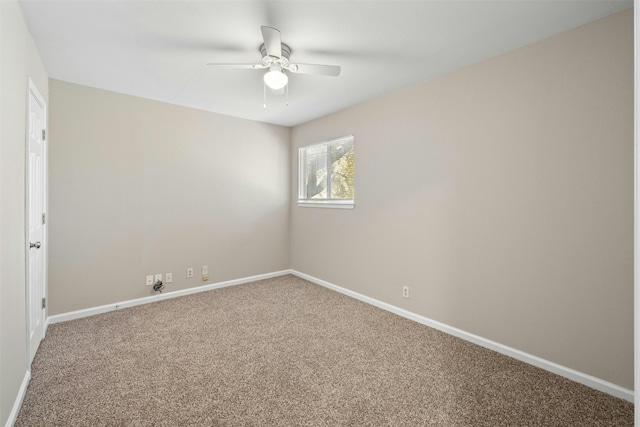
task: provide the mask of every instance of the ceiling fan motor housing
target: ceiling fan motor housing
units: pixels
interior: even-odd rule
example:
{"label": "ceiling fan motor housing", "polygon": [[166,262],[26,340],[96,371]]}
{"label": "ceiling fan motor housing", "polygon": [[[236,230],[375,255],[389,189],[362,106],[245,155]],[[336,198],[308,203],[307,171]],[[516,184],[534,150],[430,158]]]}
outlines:
{"label": "ceiling fan motor housing", "polygon": [[270,67],[272,65],[277,64],[284,68],[288,67],[291,50],[290,47],[282,43],[281,44],[281,52],[282,56],[278,57],[274,56],[268,56],[266,49],[265,44],[260,45],[260,50],[262,57],[262,62],[266,67]]}

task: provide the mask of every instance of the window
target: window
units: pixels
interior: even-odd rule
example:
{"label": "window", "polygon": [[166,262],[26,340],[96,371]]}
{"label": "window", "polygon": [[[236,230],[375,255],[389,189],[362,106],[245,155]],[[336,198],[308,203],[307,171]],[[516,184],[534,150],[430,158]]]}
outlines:
{"label": "window", "polygon": [[304,147],[299,149],[299,191],[298,206],[311,206],[341,208],[353,208],[354,204],[354,136],[349,136]]}

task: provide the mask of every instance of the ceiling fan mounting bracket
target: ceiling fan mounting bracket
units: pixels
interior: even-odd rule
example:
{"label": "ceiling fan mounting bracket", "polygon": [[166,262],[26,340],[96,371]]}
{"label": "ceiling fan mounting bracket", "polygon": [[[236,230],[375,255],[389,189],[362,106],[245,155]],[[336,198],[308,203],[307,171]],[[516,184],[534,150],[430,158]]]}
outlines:
{"label": "ceiling fan mounting bracket", "polygon": [[291,50],[289,46],[281,42],[281,57],[269,56],[266,50],[265,44],[262,44],[259,49],[262,56],[262,64],[267,67],[277,64],[284,68],[288,67]]}

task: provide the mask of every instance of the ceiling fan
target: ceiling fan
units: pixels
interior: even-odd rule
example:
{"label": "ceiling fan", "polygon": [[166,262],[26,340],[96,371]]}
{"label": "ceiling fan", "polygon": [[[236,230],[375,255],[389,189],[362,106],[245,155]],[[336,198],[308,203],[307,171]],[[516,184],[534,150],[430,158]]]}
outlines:
{"label": "ceiling fan", "polygon": [[290,63],[290,59],[291,50],[289,46],[281,42],[281,35],[279,30],[268,26],[261,26],[261,30],[264,42],[259,49],[262,56],[262,61],[258,64],[240,64],[208,63],[207,65],[218,67],[241,69],[270,69],[264,75],[264,84],[277,93],[286,88],[288,83],[288,77],[285,71],[296,73],[330,76],[338,76],[341,70],[339,66],[331,65],[309,64],[296,64]]}

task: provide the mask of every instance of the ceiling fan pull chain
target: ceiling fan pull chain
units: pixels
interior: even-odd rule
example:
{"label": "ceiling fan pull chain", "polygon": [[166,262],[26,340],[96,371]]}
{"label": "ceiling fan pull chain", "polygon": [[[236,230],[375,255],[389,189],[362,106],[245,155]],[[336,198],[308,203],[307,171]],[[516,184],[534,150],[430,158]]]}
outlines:
{"label": "ceiling fan pull chain", "polygon": [[223,68],[248,69],[259,70],[267,70],[263,75],[263,108],[267,109],[266,99],[267,85],[273,97],[280,96],[284,88],[286,96],[286,107],[289,106],[288,92],[289,73],[295,73],[330,76],[338,76],[342,67],[334,65],[310,64],[292,64],[290,60],[291,48],[287,45],[282,43],[280,31],[275,28],[262,25],[261,28],[263,43],[258,50],[262,58],[261,63],[208,63],[207,65]]}

